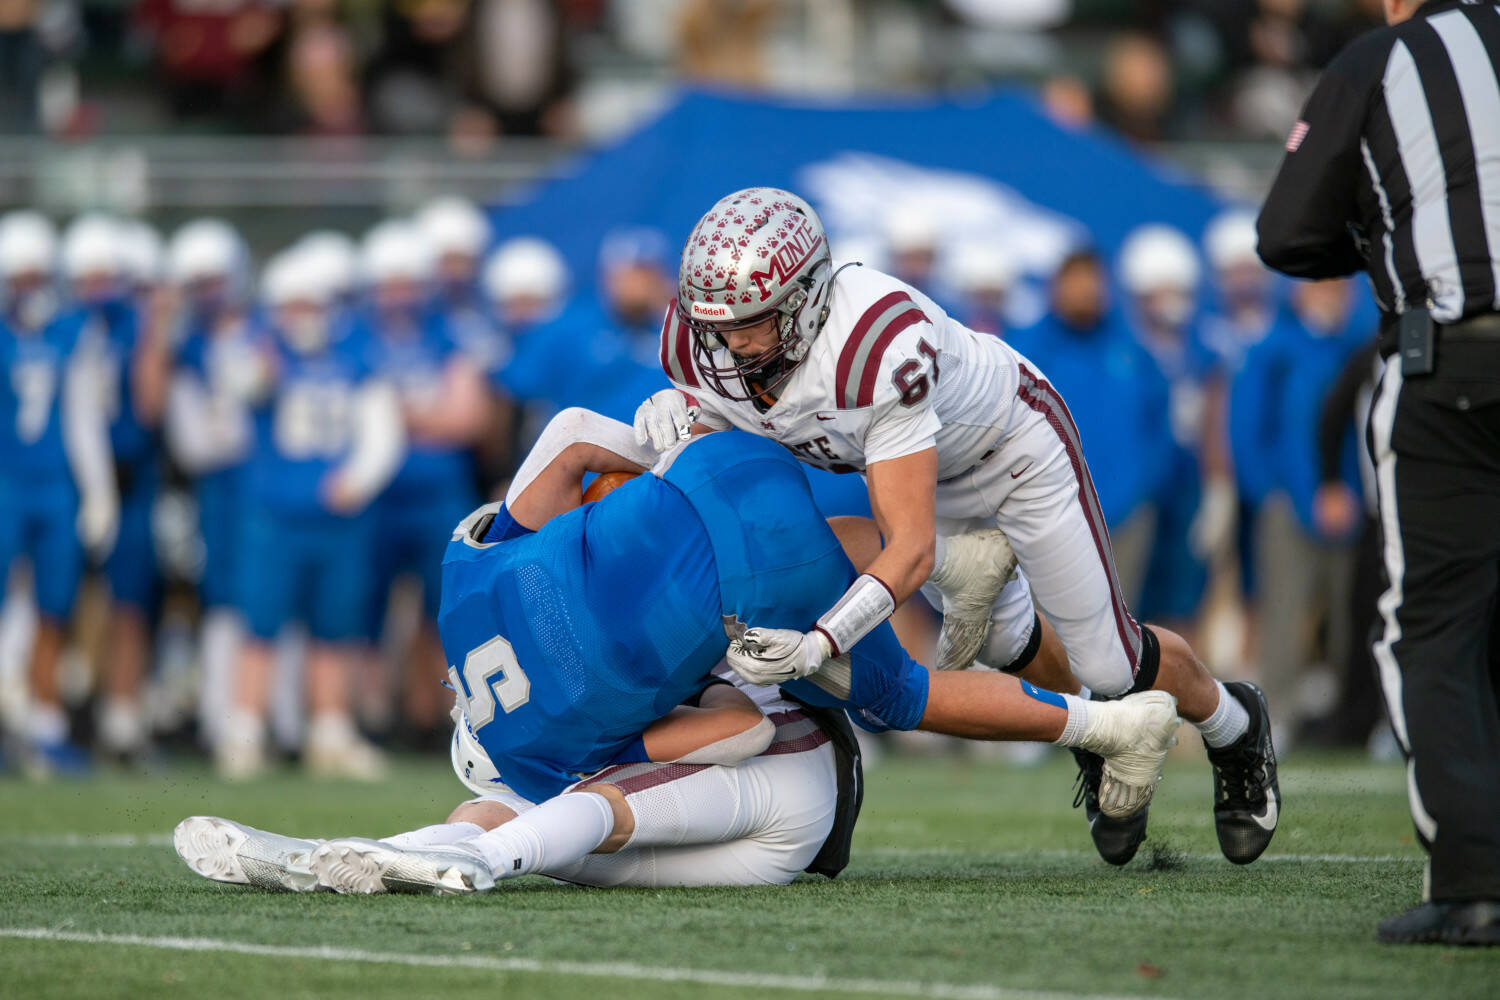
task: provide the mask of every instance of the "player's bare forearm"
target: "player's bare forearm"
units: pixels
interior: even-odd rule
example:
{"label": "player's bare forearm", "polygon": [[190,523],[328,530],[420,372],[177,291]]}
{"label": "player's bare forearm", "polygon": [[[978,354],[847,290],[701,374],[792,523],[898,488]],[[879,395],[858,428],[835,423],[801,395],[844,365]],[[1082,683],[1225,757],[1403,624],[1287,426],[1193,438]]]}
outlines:
{"label": "player's bare forearm", "polygon": [[885,547],[863,571],[885,583],[890,589],[897,604],[903,603],[923,585],[935,566],[935,495],[938,465],[936,448],[929,448],[914,454],[871,464],[866,473],[874,519],[885,541]]}
{"label": "player's bare forearm", "polygon": [[533,530],[538,530],[554,517],[577,508],[582,502],[582,477],[588,473],[627,472],[640,473],[644,467],[604,447],[579,441],[568,446],[508,503],[508,509],[518,523]]}
{"label": "player's bare forearm", "polygon": [[645,749],[651,761],[660,762],[678,761],[752,731],[767,722],[762,712],[744,693],[729,685],[716,684],[704,691],[697,707],[680,706],[648,727],[642,737]]}

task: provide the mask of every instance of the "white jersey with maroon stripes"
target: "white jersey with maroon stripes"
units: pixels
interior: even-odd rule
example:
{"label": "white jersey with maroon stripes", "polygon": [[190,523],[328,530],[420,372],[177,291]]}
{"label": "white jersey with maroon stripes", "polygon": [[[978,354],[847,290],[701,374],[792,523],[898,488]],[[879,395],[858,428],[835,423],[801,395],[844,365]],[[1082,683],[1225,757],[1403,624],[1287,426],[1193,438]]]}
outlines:
{"label": "white jersey with maroon stripes", "polygon": [[[940,480],[974,469],[1003,434],[1012,408],[1018,377],[1017,354],[995,337],[974,332],[948,317],[931,299],[898,279],[860,265],[843,270],[834,282],[829,318],[798,369],[780,386],[775,403],[763,411],[754,401],[735,402],[717,394],[695,363],[691,332],[670,307],[662,332],[661,360],[672,383],[698,401],[701,422],[718,430],[733,426],[780,442],[808,463],[836,472],[863,472],[869,464],[937,447]],[[714,363],[727,367],[732,358],[721,348]]]}
{"label": "white jersey with maroon stripes", "polygon": [[[834,283],[830,316],[802,363],[781,386],[775,403],[764,410],[720,396],[695,362],[691,332],[670,309],[662,332],[661,361],[670,380],[699,403],[701,423],[717,429],[735,427],[781,442],[805,462],[837,472],[863,472],[868,465],[937,447],[936,529],[941,536],[997,525],[1009,537],[1022,571],[995,603],[982,663],[1001,669],[1021,661],[1033,647],[1034,606],[1046,614],[1065,646],[1073,673],[1091,689],[1110,696],[1130,690],[1140,670],[1144,646],[1141,628],[1128,611],[1119,586],[1103,518],[1073,421],[1061,398],[1035,366],[997,338],[967,330],[916,289],[871,268],[843,270]],[[713,364],[727,367],[732,359],[720,349]]]}

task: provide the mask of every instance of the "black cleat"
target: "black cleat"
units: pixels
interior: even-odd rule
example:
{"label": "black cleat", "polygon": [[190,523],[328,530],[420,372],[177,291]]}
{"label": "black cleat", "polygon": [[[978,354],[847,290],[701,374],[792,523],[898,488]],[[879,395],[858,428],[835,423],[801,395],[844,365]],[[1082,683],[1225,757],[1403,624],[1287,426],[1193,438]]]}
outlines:
{"label": "black cleat", "polygon": [[1213,771],[1215,827],[1221,850],[1227,859],[1237,864],[1248,864],[1257,859],[1270,843],[1278,825],[1281,802],[1268,708],[1263,692],[1254,683],[1233,682],[1225,685],[1230,694],[1243,704],[1250,717],[1249,729],[1238,741],[1223,748],[1206,748]]}
{"label": "black cleat", "polygon": [[1073,807],[1083,806],[1095,847],[1102,858],[1112,865],[1121,866],[1131,861],[1145,838],[1149,805],[1128,817],[1114,818],[1104,814],[1100,810],[1098,796],[1104,761],[1102,757],[1089,751],[1074,747],[1072,752],[1079,765],[1079,774],[1075,782],[1076,792]]}
{"label": "black cleat", "polygon": [[1377,941],[1390,944],[1434,943],[1467,946],[1500,946],[1500,900],[1444,903],[1424,903],[1380,922],[1376,933]]}

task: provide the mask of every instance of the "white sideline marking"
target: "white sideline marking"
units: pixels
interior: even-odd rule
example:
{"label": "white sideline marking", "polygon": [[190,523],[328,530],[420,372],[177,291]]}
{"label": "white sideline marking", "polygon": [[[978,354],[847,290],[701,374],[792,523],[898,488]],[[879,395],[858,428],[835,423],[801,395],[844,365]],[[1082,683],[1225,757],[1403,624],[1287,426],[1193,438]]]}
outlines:
{"label": "white sideline marking", "polygon": [[381,953],[325,946],[313,947],[278,946],[227,940],[73,932],[43,928],[0,928],[0,938],[8,938],[138,947],[191,952],[227,953],[280,958],[345,962],[615,978],[655,982],[685,982],[713,986],[804,992],[828,991],[885,996],[910,996],[948,1000],[1124,1000],[1117,996],[1014,989],[981,984],[967,985],[906,980],[851,979],[814,975],[805,976],[637,965],[630,963],[555,961],[515,957],[499,958],[481,956]]}

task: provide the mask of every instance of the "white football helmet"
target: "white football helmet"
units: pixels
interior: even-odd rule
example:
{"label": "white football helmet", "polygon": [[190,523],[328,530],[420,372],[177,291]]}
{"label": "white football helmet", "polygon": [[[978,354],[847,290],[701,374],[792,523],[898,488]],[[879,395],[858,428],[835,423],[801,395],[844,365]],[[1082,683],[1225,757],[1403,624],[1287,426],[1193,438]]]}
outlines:
{"label": "white football helmet", "polygon": [[989,292],[1008,292],[1018,278],[1018,267],[1014,256],[1000,243],[991,239],[965,242],[953,251],[952,262],[954,284],[960,291],[971,294]]}
{"label": "white football helmet", "polygon": [[1142,296],[1159,291],[1176,291],[1192,294],[1196,289],[1200,275],[1200,262],[1192,244],[1178,229],[1160,224],[1148,224],[1138,228],[1129,235],[1121,250],[1119,261],[1121,283],[1130,294]]}
{"label": "white football helmet", "polygon": [[261,276],[261,297],[265,305],[276,313],[277,327],[288,344],[300,353],[315,353],[325,346],[329,337],[327,308],[333,294],[322,277],[304,263],[301,251],[294,247],[277,254],[268,261]]}
{"label": "white football helmet", "polygon": [[1218,215],[1210,224],[1204,236],[1204,249],[1210,265],[1216,270],[1224,270],[1244,264],[1260,265],[1257,249],[1258,239],[1255,211],[1242,208],[1232,208]]}
{"label": "white football helmet", "polygon": [[536,237],[516,237],[502,243],[488,259],[482,273],[482,286],[490,299],[501,305],[521,297],[530,297],[551,302],[560,299],[565,292],[568,278],[566,265],[561,255],[551,243]]}
{"label": "white football helmet", "polygon": [[77,216],[65,229],[61,243],[60,263],[63,274],[70,281],[93,275],[119,276],[124,270],[123,242],[121,227],[117,220],[102,214],[91,213]]}
{"label": "white football helmet", "polygon": [[149,285],[157,283],[162,277],[165,254],[162,238],[156,229],[147,222],[137,219],[129,219],[118,222],[121,242],[120,249],[123,270],[129,279],[137,285]]}
{"label": "white football helmet", "polygon": [[357,283],[358,261],[358,246],[351,237],[335,230],[318,230],[306,234],[297,242],[294,249],[303,266],[316,273],[335,299],[347,296],[353,291]]}
{"label": "white football helmet", "polygon": [[490,239],[490,225],[483,212],[472,202],[462,197],[450,195],[437,198],[427,203],[416,213],[413,220],[422,232],[435,254],[442,256],[451,254],[478,258]]}
{"label": "white football helmet", "polygon": [[369,286],[401,280],[423,283],[431,279],[435,262],[430,244],[418,226],[406,220],[393,218],[382,221],[370,229],[366,234],[360,248],[359,267],[361,279]]}
{"label": "white football helmet", "polygon": [[[693,332],[697,365],[718,393],[730,399],[746,401],[773,390],[790,376],[805,357],[828,316],[834,273],[822,220],[805,200],[785,190],[753,186],[722,197],[696,225],[685,244],[679,271],[677,313]],[[722,334],[758,324],[773,316],[777,319],[778,344],[751,359],[731,355],[727,365],[718,363],[714,355],[726,346]]]}
{"label": "white football helmet", "polygon": [[187,222],[173,234],[167,250],[169,276],[174,283],[184,286],[199,281],[216,279],[234,282],[243,276],[247,255],[243,242],[235,229],[222,219],[207,217]]}
{"label": "white football helmet", "polygon": [[51,221],[39,213],[29,210],[17,210],[0,217],[0,279],[11,279],[28,274],[52,275],[56,267],[58,244],[56,228]]}

